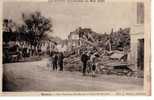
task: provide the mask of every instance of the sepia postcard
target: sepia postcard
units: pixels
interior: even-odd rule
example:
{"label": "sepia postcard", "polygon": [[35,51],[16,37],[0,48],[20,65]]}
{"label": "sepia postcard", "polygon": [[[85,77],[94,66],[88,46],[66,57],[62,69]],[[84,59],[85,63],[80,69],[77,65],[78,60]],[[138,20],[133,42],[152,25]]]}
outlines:
{"label": "sepia postcard", "polygon": [[1,34],[0,38],[1,42],[0,44],[1,48],[0,57],[1,55],[0,63],[0,87],[1,89],[0,96],[28,96],[39,95],[43,96],[62,95],[99,95],[134,96],[138,95],[151,96],[151,68],[150,63],[151,59],[150,34],[150,9],[150,0],[1,0],[0,3],[1,10],[0,11],[0,29]]}

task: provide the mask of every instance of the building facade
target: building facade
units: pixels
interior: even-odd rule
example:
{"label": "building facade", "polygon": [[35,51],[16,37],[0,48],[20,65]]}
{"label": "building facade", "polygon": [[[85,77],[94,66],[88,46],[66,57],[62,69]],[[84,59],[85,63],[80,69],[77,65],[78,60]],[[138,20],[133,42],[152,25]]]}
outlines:
{"label": "building facade", "polygon": [[135,7],[136,9],[134,11],[135,17],[133,23],[132,21],[133,25],[131,27],[131,33],[130,31],[131,38],[131,42],[130,57],[130,63],[134,65],[135,66],[134,69],[136,71],[140,70],[144,70],[144,3],[138,2],[140,3],[136,3],[136,7]]}

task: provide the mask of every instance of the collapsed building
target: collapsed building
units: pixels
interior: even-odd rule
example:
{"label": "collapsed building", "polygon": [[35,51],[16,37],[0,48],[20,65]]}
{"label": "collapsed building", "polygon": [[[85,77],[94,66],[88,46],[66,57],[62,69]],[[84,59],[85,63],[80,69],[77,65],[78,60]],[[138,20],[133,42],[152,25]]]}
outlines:
{"label": "collapsed building", "polygon": [[[129,31],[130,33],[130,28],[121,29],[121,27],[118,32],[113,32],[113,29],[110,34],[105,33],[103,34],[97,33],[93,31],[89,28],[83,28],[79,27],[74,31],[69,34],[67,42],[68,50],[66,54],[68,54],[64,62],[65,62],[65,66],[71,71],[76,70],[80,71],[82,66],[81,67],[80,57],[82,53],[83,52],[98,53],[99,57],[97,61],[98,68],[99,67],[107,67],[107,64],[109,63],[111,64],[112,62],[112,66],[128,66],[126,65],[127,61],[127,57],[123,57],[128,54],[130,47],[130,38]],[[125,65],[124,63],[122,64],[121,62],[125,62]],[[122,60],[123,58],[123,61]]]}
{"label": "collapsed building", "polygon": [[[134,72],[135,71],[141,70],[143,73],[144,69],[144,16],[144,8],[143,3],[135,3],[132,5],[132,9],[130,9],[129,15],[132,15],[136,17],[123,19],[126,20],[126,25],[118,27],[130,27],[128,28],[119,28],[121,29],[114,31],[115,27],[114,26],[112,30],[111,28],[111,33],[98,33],[89,28],[84,28],[80,27],[75,30],[69,34],[68,39],[64,40],[59,44],[59,48],[63,48],[64,53],[66,58],[64,59],[65,67],[67,67],[69,71],[70,70],[81,70],[81,66],[80,59],[81,53],[84,51],[98,52],[100,56],[99,58],[100,58],[98,62],[103,67],[105,63],[109,63],[111,65],[116,65],[115,61],[120,61],[122,58],[122,62],[127,62],[125,63],[131,64],[131,68]],[[121,64],[117,64],[118,66],[127,65],[125,64]],[[122,12],[121,15],[119,16],[123,16]],[[128,55],[126,56],[124,58],[124,55]],[[114,24],[118,24],[120,23],[116,23]]]}
{"label": "collapsed building", "polygon": [[110,35],[104,34],[100,34],[93,31],[89,28],[83,28],[79,27],[79,28],[72,32],[71,31],[68,37],[69,44],[68,45],[71,50],[74,48],[77,50],[77,48],[81,50],[81,49],[85,50],[89,50],[92,49],[98,51],[100,50],[98,49],[104,49],[106,46],[106,41],[108,40],[109,36]]}
{"label": "collapsed building", "polygon": [[[131,64],[132,64],[132,69],[135,71],[139,71],[144,72],[144,67],[147,67],[145,66],[144,65],[144,45],[144,32],[145,34],[144,27],[144,18],[145,12],[143,11],[147,9],[144,9],[144,3],[142,2],[138,2],[133,4],[132,3],[131,7],[127,13],[129,15],[133,16],[135,17],[130,17],[123,19],[120,19],[121,22],[125,22],[123,26],[121,27],[128,27],[129,25],[129,28],[125,29],[121,29],[124,30],[127,34],[129,31],[129,36],[125,35],[123,35],[127,37],[127,39],[125,38],[124,40],[120,41],[120,39],[118,38],[117,39],[113,37],[118,37],[118,34],[119,34],[121,30],[119,28],[119,33],[118,31],[114,32],[113,29],[110,34],[110,35],[113,40],[109,40],[101,44],[102,45],[107,44],[101,49],[105,49],[106,50],[101,50],[99,51],[104,51],[112,54],[112,51],[116,51],[116,48],[118,53],[118,54],[113,54],[115,55],[109,56],[113,59],[117,59],[121,58],[122,54],[120,54],[121,52],[126,51],[127,55],[128,53],[127,62]],[[78,29],[76,30],[70,34],[69,38],[71,39],[75,39],[79,40],[79,34],[78,36],[77,32],[81,29]],[[87,42],[85,43],[93,44],[97,42],[95,41],[94,43],[93,40],[91,37],[87,40],[86,37],[88,37],[84,35],[82,39],[87,41]],[[73,40],[74,42],[69,44],[76,45],[78,45],[82,43],[74,40]],[[121,16],[121,18],[123,18],[123,13],[119,13],[119,16]],[[120,25],[118,24],[120,23],[115,21],[114,25]],[[89,47],[98,47],[99,49],[98,43],[97,46],[95,45],[92,46],[92,45]],[[125,47],[119,47],[123,45],[127,46]],[[82,33],[80,36],[82,36],[82,34],[86,32],[81,32]],[[126,41],[125,40],[130,42],[122,42],[122,41]],[[121,10],[121,12],[125,11],[126,10]],[[107,53],[103,53],[105,54],[109,55]],[[84,46],[87,47],[88,47],[88,45]],[[142,72],[142,76],[144,75]],[[116,28],[114,27],[113,27],[114,29]],[[92,35],[94,33],[93,31]],[[111,52],[107,52],[109,51],[111,51]],[[118,52],[121,51],[120,53]],[[106,58],[108,57],[103,57]],[[105,39],[103,40],[105,41]],[[108,47],[107,45],[108,43]],[[147,60],[146,58],[145,60]]]}

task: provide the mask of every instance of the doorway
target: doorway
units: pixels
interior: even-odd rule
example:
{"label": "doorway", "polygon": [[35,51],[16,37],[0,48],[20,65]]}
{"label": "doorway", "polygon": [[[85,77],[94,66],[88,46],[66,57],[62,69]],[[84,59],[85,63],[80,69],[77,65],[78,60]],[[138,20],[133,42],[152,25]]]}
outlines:
{"label": "doorway", "polygon": [[137,50],[138,48],[137,52],[138,56],[137,54],[137,65],[139,70],[144,70],[144,39],[138,39],[138,46]]}

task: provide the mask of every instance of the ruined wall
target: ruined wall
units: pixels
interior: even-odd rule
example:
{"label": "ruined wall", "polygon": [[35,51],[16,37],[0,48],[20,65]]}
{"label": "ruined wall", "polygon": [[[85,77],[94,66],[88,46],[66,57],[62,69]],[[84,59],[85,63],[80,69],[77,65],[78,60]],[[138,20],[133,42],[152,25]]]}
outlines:
{"label": "ruined wall", "polygon": [[143,25],[137,25],[133,27],[132,26],[131,35],[131,45],[130,56],[129,60],[130,58],[129,62],[132,64],[134,64],[134,70],[137,70],[137,63],[138,51],[138,47],[139,39],[144,39],[144,29]]}

